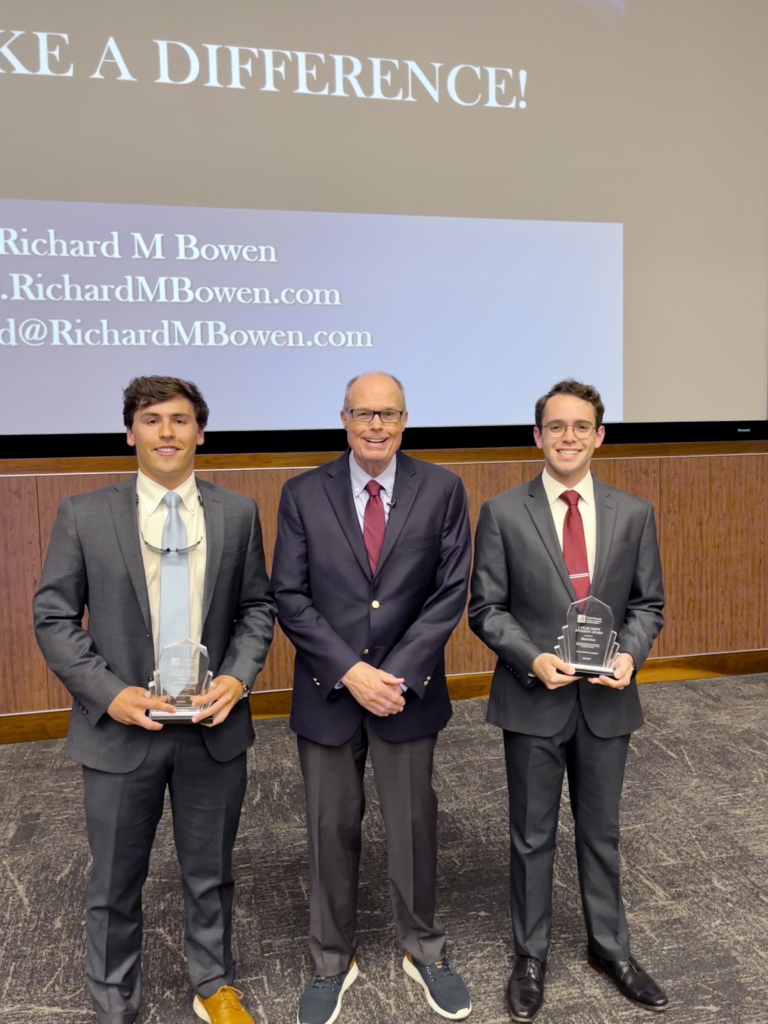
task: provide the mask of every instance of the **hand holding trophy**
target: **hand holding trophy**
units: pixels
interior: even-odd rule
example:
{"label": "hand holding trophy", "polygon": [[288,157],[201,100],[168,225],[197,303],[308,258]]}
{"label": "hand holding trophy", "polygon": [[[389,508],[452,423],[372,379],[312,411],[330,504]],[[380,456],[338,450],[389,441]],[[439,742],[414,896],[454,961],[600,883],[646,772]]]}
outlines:
{"label": "hand holding trophy", "polygon": [[613,667],[619,652],[616,633],[613,628],[614,616],[611,608],[596,598],[589,596],[570,604],[566,622],[553,652],[565,662],[571,665],[575,674],[584,677],[605,676],[612,679],[615,675]]}
{"label": "hand holding trophy", "polygon": [[175,712],[152,710],[148,713],[152,720],[164,722],[190,722],[193,717],[204,710],[206,706],[192,704],[191,698],[206,693],[212,680],[212,673],[209,669],[209,655],[206,647],[186,638],[162,648],[153,679],[149,686],[150,694],[175,707]]}

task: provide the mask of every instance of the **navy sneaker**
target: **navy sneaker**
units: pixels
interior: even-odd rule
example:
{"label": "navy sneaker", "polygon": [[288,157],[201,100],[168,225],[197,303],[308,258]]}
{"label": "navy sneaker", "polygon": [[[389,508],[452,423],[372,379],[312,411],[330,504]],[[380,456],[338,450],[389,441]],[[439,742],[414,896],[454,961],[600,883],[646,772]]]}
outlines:
{"label": "navy sneaker", "polygon": [[446,1019],[457,1020],[466,1018],[471,1010],[471,1001],[467,988],[459,974],[453,970],[447,959],[428,965],[420,965],[414,962],[410,954],[406,954],[402,965],[405,973],[419,983],[424,991],[427,1002],[433,1010]]}
{"label": "navy sneaker", "polygon": [[359,971],[354,958],[347,971],[331,976],[315,975],[305,988],[300,999],[297,1017],[298,1024],[332,1024],[337,1018],[340,1012],[343,995],[358,977]]}

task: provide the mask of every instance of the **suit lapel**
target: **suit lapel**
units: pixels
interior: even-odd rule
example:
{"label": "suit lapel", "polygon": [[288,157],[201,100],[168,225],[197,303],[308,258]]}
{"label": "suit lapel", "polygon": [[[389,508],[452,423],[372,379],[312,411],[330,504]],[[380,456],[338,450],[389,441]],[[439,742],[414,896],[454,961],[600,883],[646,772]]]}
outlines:
{"label": "suit lapel", "polygon": [[148,633],[152,631],[150,608],[140,540],[137,504],[136,477],[115,485],[113,490],[109,495],[113,524],[119,548],[135,591]]}
{"label": "suit lapel", "polygon": [[410,512],[419,489],[420,484],[417,473],[415,460],[398,452],[396,456],[397,464],[392,505],[388,516],[384,539],[377,567],[377,574],[381,572],[382,566],[391,552],[401,532]]}
{"label": "suit lapel", "polygon": [[614,532],[617,511],[615,500],[610,489],[596,478],[594,478],[594,487],[597,528],[597,539],[595,564],[590,592],[595,595],[607,563]]}
{"label": "suit lapel", "polygon": [[370,565],[352,493],[352,487],[349,469],[349,453],[347,452],[327,467],[328,476],[323,483],[330,502],[345,537],[368,579],[372,579]]}
{"label": "suit lapel", "polygon": [[202,499],[206,534],[206,561],[202,616],[202,622],[204,626],[209,611],[222,558],[225,530],[225,515],[223,506],[216,494],[215,487],[203,480],[197,480],[198,488]]}
{"label": "suit lapel", "polygon": [[558,539],[550,506],[540,475],[530,482],[527,496],[525,500],[525,506],[562,582],[566,588],[572,602],[577,599],[571,583]]}

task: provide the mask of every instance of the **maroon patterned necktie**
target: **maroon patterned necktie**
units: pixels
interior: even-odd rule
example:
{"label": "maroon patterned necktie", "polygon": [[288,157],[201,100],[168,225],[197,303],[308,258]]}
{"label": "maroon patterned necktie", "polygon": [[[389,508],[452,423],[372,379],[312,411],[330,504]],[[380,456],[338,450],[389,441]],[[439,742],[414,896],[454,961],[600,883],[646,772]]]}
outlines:
{"label": "maroon patterned necktie", "polygon": [[578,508],[579,494],[574,490],[566,490],[559,497],[568,505],[563,528],[563,555],[574,592],[578,601],[589,596],[590,585],[587,549],[583,521]]}
{"label": "maroon patterned necktie", "polygon": [[383,503],[380,496],[381,485],[374,480],[370,480],[365,487],[370,496],[364,510],[363,532],[364,540],[372,573],[375,574],[384,539],[386,522]]}

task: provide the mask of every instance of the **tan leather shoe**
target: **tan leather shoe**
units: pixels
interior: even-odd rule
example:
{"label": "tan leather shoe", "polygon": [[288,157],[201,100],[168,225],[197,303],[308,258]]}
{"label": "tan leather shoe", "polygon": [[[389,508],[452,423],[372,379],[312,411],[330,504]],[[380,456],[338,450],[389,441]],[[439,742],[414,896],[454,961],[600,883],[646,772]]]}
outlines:
{"label": "tan leather shoe", "polygon": [[222,986],[215,994],[206,999],[196,994],[193,1004],[193,1008],[197,1016],[209,1024],[254,1024],[253,1019],[242,1006],[240,1001],[244,993],[229,986]]}

